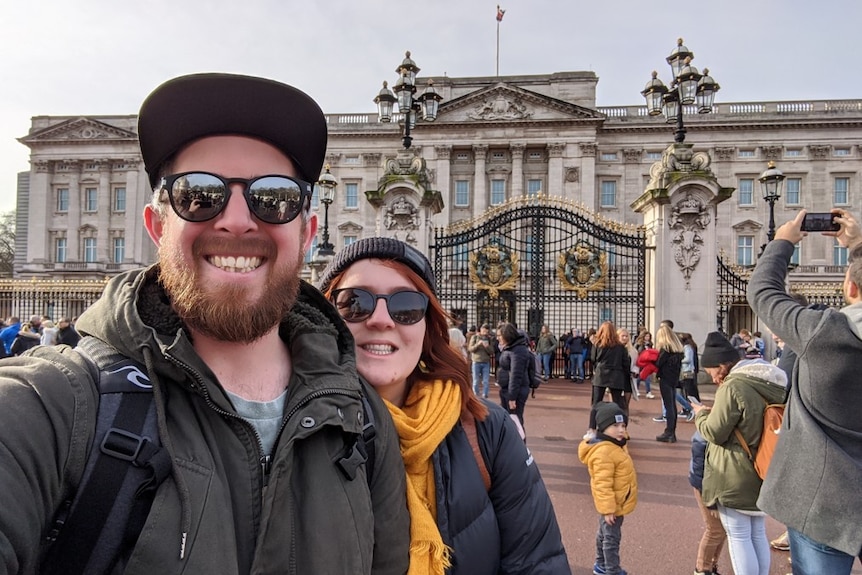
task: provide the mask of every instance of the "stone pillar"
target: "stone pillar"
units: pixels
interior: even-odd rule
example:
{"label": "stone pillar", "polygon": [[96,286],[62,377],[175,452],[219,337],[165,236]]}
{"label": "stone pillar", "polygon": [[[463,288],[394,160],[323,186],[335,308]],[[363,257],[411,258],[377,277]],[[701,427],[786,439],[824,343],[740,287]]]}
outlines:
{"label": "stone pillar", "polygon": [[551,196],[563,196],[563,183],[564,179],[563,168],[563,154],[565,150],[565,144],[561,143],[548,143],[547,148],[549,157],[548,166],[548,179],[547,194]]}
{"label": "stone pillar", "polygon": [[510,145],[510,149],[512,156],[512,191],[511,198],[519,197],[525,194],[524,178],[523,173],[523,159],[526,146],[522,143],[514,143]]}
{"label": "stone pillar", "polygon": [[582,203],[590,212],[597,212],[597,201],[595,167],[595,160],[597,152],[597,144],[593,142],[580,144],[581,161],[580,180],[580,196],[573,199]]}
{"label": "stone pillar", "polygon": [[68,222],[67,249],[67,261],[79,262],[83,259],[80,249],[80,242],[79,231],[81,224],[81,212],[83,199],[79,183],[81,163],[69,160],[65,162],[68,167],[69,175],[69,199]]}
{"label": "stone pillar", "polygon": [[110,231],[111,218],[113,211],[113,198],[110,176],[111,161],[106,159],[96,161],[99,169],[98,202],[98,215],[97,262],[104,263],[108,263],[112,261],[113,240]]}
{"label": "stone pillar", "polygon": [[488,150],[488,146],[483,144],[473,145],[473,150],[475,163],[474,172],[474,217],[480,217],[487,209],[489,200],[486,183],[486,157]]}
{"label": "stone pillar", "polygon": [[436,159],[436,186],[446,200],[446,207],[448,211],[448,221],[452,221],[452,210],[455,203],[455,191],[451,181],[451,160],[452,145],[435,146]]}
{"label": "stone pillar", "polygon": [[[50,236],[46,231],[52,228],[53,218],[53,212],[56,206],[56,197],[53,192],[51,181],[51,163],[46,161],[35,162],[31,171],[30,192],[28,199],[28,216],[26,258],[15,258],[25,263],[42,264],[52,260],[52,253],[53,247]],[[45,201],[29,201],[37,198],[45,198]]]}
{"label": "stone pillar", "polygon": [[630,207],[642,215],[652,253],[647,262],[647,284],[648,328],[654,333],[660,321],[667,318],[674,321],[676,331],[691,332],[696,342],[703,343],[707,333],[715,330],[716,304],[717,228],[715,221],[718,204],[731,196],[733,189],[721,187],[709,168],[710,158],[705,152],[692,153],[691,144],[673,144],[665,153],[662,160],[653,165],[650,171],[651,179],[646,190]]}
{"label": "stone pillar", "polygon": [[[125,261],[142,263],[148,260],[144,254],[149,254],[147,250],[150,240],[144,227],[142,214],[144,206],[151,200],[151,195],[145,192],[150,189],[148,183],[139,190],[140,182],[137,162],[128,161],[125,173],[126,198],[125,225],[125,238],[126,244]],[[145,175],[142,182],[149,182]]]}

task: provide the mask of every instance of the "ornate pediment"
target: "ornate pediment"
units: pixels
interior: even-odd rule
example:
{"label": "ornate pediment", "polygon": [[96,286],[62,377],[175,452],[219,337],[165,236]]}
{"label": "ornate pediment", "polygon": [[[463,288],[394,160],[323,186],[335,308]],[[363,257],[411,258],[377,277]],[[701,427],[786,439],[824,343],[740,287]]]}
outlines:
{"label": "ornate pediment", "polygon": [[61,143],[94,143],[102,141],[137,141],[137,134],[87,117],[80,117],[74,119],[70,119],[28,135],[18,141],[29,146],[36,144]]}
{"label": "ornate pediment", "polygon": [[602,121],[605,117],[597,111],[501,82],[497,84],[457,98],[441,104],[437,122],[447,123],[452,122],[466,123],[475,122],[506,122],[510,123],[544,121],[566,121],[577,120]]}

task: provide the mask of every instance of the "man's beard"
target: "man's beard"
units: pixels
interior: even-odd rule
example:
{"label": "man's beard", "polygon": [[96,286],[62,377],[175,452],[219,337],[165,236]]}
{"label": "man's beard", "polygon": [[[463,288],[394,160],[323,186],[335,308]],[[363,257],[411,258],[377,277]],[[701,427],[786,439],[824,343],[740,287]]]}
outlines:
{"label": "man's beard", "polygon": [[[160,280],[171,300],[174,310],[189,328],[217,340],[241,343],[252,343],[267,333],[287,315],[295,303],[299,292],[300,276],[299,266],[304,256],[301,247],[293,260],[274,266],[277,250],[272,243],[264,240],[228,240],[198,237],[192,248],[194,268],[189,268],[178,250],[163,240],[159,248],[160,264]],[[225,282],[216,286],[203,286],[198,272],[201,266],[209,265],[202,257],[204,243],[208,253],[229,253],[239,247],[241,252],[261,254],[271,267],[261,294],[256,300],[251,300],[246,287]]]}

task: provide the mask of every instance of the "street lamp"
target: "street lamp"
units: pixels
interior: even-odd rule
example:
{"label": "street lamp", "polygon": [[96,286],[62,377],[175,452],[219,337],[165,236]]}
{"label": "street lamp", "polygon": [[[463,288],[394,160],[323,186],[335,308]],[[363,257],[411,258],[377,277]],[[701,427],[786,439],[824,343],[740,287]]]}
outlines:
{"label": "street lamp", "polygon": [[[782,186],[785,176],[780,170],[776,168],[774,161],[769,161],[767,170],[764,171],[759,178],[763,199],[769,204],[769,225],[767,233],[768,243],[774,239],[775,233],[774,204],[780,199]],[[761,249],[761,254],[765,247],[765,243]]]}
{"label": "street lamp", "polygon": [[325,212],[322,236],[323,241],[318,250],[318,255],[323,256],[335,256],[334,247],[330,240],[328,218],[329,207],[332,203],[334,199],[335,189],[337,185],[337,181],[330,171],[330,167],[327,163],[324,168],[324,172],[316,183],[318,188],[319,200],[324,204]]}
{"label": "street lamp", "polygon": [[399,113],[403,114],[404,120],[404,133],[402,142],[405,149],[409,149],[412,142],[410,131],[415,127],[420,111],[424,121],[433,122],[436,118],[442,96],[436,90],[433,86],[433,81],[429,80],[426,89],[418,96],[414,96],[417,90],[416,83],[416,75],[420,70],[407,50],[404,60],[395,71],[400,76],[393,88],[394,92],[388,88],[388,83],[384,80],[383,87],[373,101],[378,107],[378,120],[383,123],[389,123],[393,116],[393,107],[397,102]]}
{"label": "street lamp", "polygon": [[680,143],[684,142],[686,132],[683,120],[683,107],[695,104],[699,115],[712,112],[715,93],[721,88],[709,75],[708,68],[701,75],[691,63],[695,54],[683,45],[681,37],[677,42],[677,46],[666,59],[672,70],[673,78],[670,89],[657,77],[658,73],[653,70],[651,79],[641,92],[646,100],[648,114],[653,117],[664,113],[668,123],[676,123],[675,142]]}

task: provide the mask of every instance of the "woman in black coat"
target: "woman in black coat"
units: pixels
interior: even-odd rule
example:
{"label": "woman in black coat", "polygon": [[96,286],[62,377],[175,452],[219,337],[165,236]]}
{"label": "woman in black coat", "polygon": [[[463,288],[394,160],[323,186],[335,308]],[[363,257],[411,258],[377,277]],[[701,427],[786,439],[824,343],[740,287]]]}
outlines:
{"label": "woman in black coat", "polygon": [[677,420],[676,403],[676,389],[679,385],[680,376],[683,354],[683,346],[673,330],[666,325],[662,325],[659,329],[656,336],[656,348],[660,350],[656,363],[661,395],[665,411],[666,427],[664,432],[655,439],[660,442],[675,443],[676,439],[675,433]]}
{"label": "woman in black coat", "polygon": [[530,392],[530,383],[535,375],[535,360],[532,353],[527,346],[527,338],[512,323],[505,323],[498,329],[497,334],[501,349],[497,379],[500,389],[501,405],[511,413],[515,414],[523,427],[524,423],[523,415],[526,402]]}
{"label": "woman in black coat", "polygon": [[630,378],[631,359],[628,351],[619,339],[615,325],[609,321],[605,321],[600,327],[595,336],[590,358],[593,367],[592,390],[592,408],[590,414],[589,430],[594,432],[596,428],[595,415],[595,406],[603,400],[606,388],[610,390],[612,400],[626,413],[627,407],[624,400],[624,393],[627,382]]}

